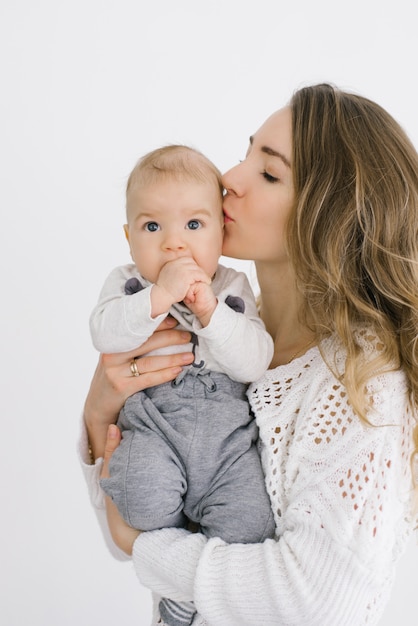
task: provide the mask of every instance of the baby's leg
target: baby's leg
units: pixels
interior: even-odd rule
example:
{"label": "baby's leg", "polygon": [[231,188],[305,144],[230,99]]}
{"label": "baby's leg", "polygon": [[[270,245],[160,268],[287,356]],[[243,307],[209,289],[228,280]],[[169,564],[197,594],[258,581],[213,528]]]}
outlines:
{"label": "baby's leg", "polygon": [[[158,528],[184,525],[183,500],[187,485],[183,463],[166,438],[150,417],[150,413],[157,411],[149,401],[146,404],[147,415],[142,420],[138,410],[135,422],[136,426],[122,432],[123,437],[120,445],[113,454],[109,466],[110,478],[100,480],[102,488],[113,500],[122,516],[130,526],[143,530],[153,530]],[[126,424],[122,410],[120,422]],[[135,405],[138,407],[145,410],[143,405]]]}
{"label": "baby's leg", "polygon": [[269,497],[266,490],[264,477],[258,452],[254,444],[224,472],[215,483],[213,488],[202,500],[199,508],[201,517],[200,523],[203,533],[209,537],[219,537],[229,543],[256,543],[274,537],[275,525]]}
{"label": "baby's leg", "polygon": [[[128,400],[122,412],[118,423],[123,433],[123,438],[119,447],[112,456],[110,467],[110,479],[101,480],[103,488],[112,498],[124,518],[131,526],[144,530],[151,530],[163,527],[181,526],[185,524],[183,497],[186,491],[187,485],[184,465],[180,457],[189,447],[189,438],[194,429],[189,428],[182,412],[175,411],[179,403],[181,408],[185,407],[185,399],[178,399],[177,393],[166,386],[154,390],[153,401],[145,394],[136,394]],[[159,606],[160,615],[167,626],[189,626],[194,619],[195,611],[193,602],[175,602],[169,599],[162,599]],[[156,406],[157,402],[162,412]]]}
{"label": "baby's leg", "polygon": [[265,479],[256,445],[258,432],[246,395],[246,386],[231,380],[226,375],[211,372],[207,380],[216,384],[208,387],[203,397],[196,399],[198,418],[192,447],[187,458],[188,491],[185,497],[185,514],[191,519],[199,523],[204,534],[209,537],[217,536],[230,543],[256,543],[274,535],[275,526],[269,497],[266,490]]}

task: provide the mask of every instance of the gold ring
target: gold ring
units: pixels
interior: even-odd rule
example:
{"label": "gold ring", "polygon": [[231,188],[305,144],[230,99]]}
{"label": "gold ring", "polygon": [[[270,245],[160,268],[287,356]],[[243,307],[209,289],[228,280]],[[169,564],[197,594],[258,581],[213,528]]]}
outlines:
{"label": "gold ring", "polygon": [[132,360],[130,363],[130,368],[132,375],[132,376],[136,377],[140,376],[140,373],[137,367],[136,359],[132,359]]}

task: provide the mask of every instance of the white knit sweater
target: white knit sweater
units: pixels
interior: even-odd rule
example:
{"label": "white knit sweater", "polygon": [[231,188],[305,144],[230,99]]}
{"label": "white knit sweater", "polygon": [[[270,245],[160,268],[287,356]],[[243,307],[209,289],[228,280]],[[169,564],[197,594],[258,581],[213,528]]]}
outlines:
{"label": "white knit sweater", "polygon": [[[368,386],[373,409],[368,417],[375,426],[366,426],[354,415],[343,386],[331,372],[316,347],[302,357],[266,373],[259,382],[250,385],[249,396],[260,430],[263,466],[277,526],[277,539],[254,545],[228,545],[219,539],[209,539],[177,529],[165,529],[141,534],[134,546],[133,562],[140,581],[158,596],[194,601],[199,613],[194,622],[194,626],[370,626],[378,623],[389,598],[397,561],[403,552],[412,529],[412,503],[410,458],[414,420],[408,408],[405,378],[400,371],[378,374]],[[366,333],[360,337],[367,353],[376,350],[375,339]],[[86,469],[91,490],[96,488],[97,468]],[[324,354],[331,355],[335,348],[330,341],[323,343]],[[344,355],[338,354],[334,365],[342,372]],[[96,490],[96,505],[101,497]]]}

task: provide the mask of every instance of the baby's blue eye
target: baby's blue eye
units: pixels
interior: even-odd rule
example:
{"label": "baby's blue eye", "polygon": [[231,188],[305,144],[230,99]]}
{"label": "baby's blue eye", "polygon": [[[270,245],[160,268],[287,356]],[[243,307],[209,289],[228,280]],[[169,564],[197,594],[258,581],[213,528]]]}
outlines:
{"label": "baby's blue eye", "polygon": [[196,230],[200,228],[201,228],[201,223],[199,220],[193,219],[187,223],[187,228],[191,230]]}
{"label": "baby's blue eye", "polygon": [[155,232],[159,230],[160,228],[157,222],[149,222],[144,225],[144,229],[149,232]]}

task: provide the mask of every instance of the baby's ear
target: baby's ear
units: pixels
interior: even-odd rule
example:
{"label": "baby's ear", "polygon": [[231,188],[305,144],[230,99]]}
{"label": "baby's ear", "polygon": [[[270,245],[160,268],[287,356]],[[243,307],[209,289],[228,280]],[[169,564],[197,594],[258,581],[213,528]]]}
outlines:
{"label": "baby's ear", "polygon": [[129,226],[128,224],[124,224],[123,226],[125,237],[128,243],[129,247],[130,255],[133,262],[135,263],[134,257],[133,256],[132,249],[130,244],[129,231]]}

